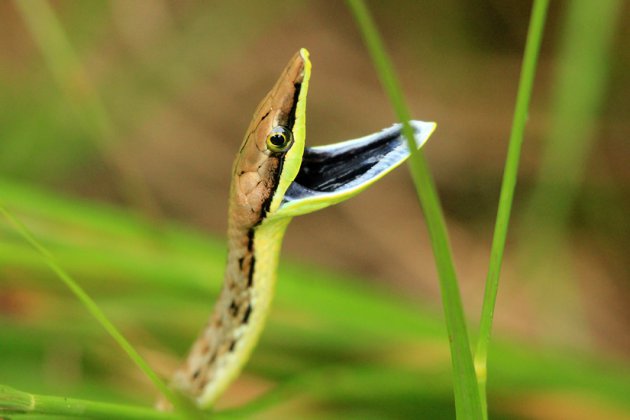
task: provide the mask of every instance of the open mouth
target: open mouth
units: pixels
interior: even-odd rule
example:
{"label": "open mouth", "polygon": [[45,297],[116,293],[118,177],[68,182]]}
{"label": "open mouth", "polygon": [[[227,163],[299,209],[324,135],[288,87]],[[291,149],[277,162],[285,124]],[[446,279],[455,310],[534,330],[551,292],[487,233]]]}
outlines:
{"label": "open mouth", "polygon": [[[326,146],[305,148],[299,172],[285,194],[281,207],[291,207],[298,203],[331,200],[330,204],[340,201],[359,192],[405,161],[410,154],[401,124],[396,124],[377,133],[360,138]],[[411,121],[418,149],[425,143],[435,128],[435,123],[416,121]]]}

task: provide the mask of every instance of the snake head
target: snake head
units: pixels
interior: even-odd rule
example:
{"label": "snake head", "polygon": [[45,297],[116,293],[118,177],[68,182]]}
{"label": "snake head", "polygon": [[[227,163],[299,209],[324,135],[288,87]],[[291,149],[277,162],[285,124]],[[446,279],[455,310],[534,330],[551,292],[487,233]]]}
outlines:
{"label": "snake head", "polygon": [[[305,111],[311,68],[308,51],[302,48],[291,60],[274,86],[257,108],[234,166],[232,193],[235,197],[231,210],[239,226],[250,228],[266,221],[306,214],[345,200],[364,190],[406,160],[411,153],[402,132],[402,124],[396,124],[377,133],[356,139],[319,147],[305,148]],[[433,122],[410,121],[417,149],[422,147],[437,126]]]}
{"label": "snake head", "polygon": [[232,196],[230,210],[235,226],[246,229],[256,226],[277,210],[287,189],[299,171],[305,144],[305,105],[311,68],[308,51],[301,49],[291,60],[274,86],[261,102],[255,112],[233,166]]}

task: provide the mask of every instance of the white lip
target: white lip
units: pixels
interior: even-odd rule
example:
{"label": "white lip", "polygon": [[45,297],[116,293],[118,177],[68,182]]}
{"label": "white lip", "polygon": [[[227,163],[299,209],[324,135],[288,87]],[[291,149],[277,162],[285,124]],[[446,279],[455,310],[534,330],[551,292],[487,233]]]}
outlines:
{"label": "white lip", "polygon": [[[406,139],[402,133],[402,124],[396,124],[379,132],[359,138],[325,146],[319,146],[305,149],[299,173],[286,192],[278,213],[292,216],[310,212],[344,200],[358,193],[404,162],[410,155]],[[436,124],[432,122],[410,121],[412,127],[417,148],[422,147],[436,128]]]}
{"label": "white lip", "polygon": [[[309,150],[324,151],[333,151],[348,147],[359,147],[373,142],[393,131],[400,132],[402,125],[401,123],[397,123],[389,127],[384,129],[379,132],[362,137],[328,145],[310,147]],[[414,130],[414,137],[418,149],[424,145],[437,126],[435,122],[428,122],[416,120],[410,120],[410,124]]]}

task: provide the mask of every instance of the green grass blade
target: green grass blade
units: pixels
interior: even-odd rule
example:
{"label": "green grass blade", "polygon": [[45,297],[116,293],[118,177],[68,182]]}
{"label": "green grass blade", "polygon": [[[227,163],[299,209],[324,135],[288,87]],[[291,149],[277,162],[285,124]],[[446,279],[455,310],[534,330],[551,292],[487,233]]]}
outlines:
{"label": "green grass blade", "polygon": [[[561,36],[557,70],[554,76],[551,104],[552,122],[542,155],[536,186],[528,200],[519,225],[519,248],[515,254],[521,259],[519,270],[534,281],[549,273],[554,273],[556,293],[545,295],[550,301],[543,301],[543,309],[566,326],[567,320],[580,320],[584,315],[577,305],[563,305],[559,311],[554,310],[552,302],[559,296],[574,296],[575,302],[579,300],[574,278],[557,258],[549,259],[548,255],[558,255],[557,250],[566,249],[566,230],[572,209],[582,186],[583,177],[596,140],[596,131],[602,105],[606,97],[608,73],[615,42],[615,31],[619,26],[623,2],[616,0],[604,0],[596,2],[575,0],[567,4],[567,13]],[[525,228],[534,224],[544,223],[544,228],[529,231]],[[564,302],[570,303],[571,298],[565,298]],[[561,261],[569,256],[560,255]]]}
{"label": "green grass blade", "polygon": [[142,178],[134,168],[133,164],[129,162],[113,146],[116,140],[120,137],[98,91],[69,40],[63,27],[50,4],[47,0],[32,2],[14,1],[15,6],[20,13],[35,43],[39,48],[51,73],[60,89],[66,97],[68,104],[77,117],[77,121],[97,146],[102,157],[119,177],[121,192],[130,204],[152,216],[159,216],[159,210]]}
{"label": "green grass blade", "polygon": [[14,416],[25,415],[47,415],[69,417],[81,417],[93,419],[110,419],[114,418],[123,420],[142,419],[180,419],[181,417],[172,413],[160,412],[149,408],[115,404],[111,404],[93,401],[54,396],[30,394],[0,384],[0,415]]}
{"label": "green grass blade", "polygon": [[606,90],[606,78],[614,39],[615,19],[621,16],[621,2],[617,0],[605,0],[597,2],[583,0],[568,3],[567,19],[562,37],[558,71],[554,79],[556,88],[552,104],[554,123],[551,128],[547,145],[542,158],[539,180],[531,198],[531,202],[525,217],[531,221],[540,219],[539,211],[544,208],[545,222],[549,227],[565,226],[571,203],[575,198],[583,172],[586,167],[585,162],[591,147],[597,114],[600,109]]}
{"label": "green grass blade", "polygon": [[[419,200],[424,212],[438,271],[449,340],[454,374],[454,389],[457,418],[481,418],[481,405],[475,375],[464,313],[445,222],[438,196],[426,161],[421,151],[412,152],[409,162],[411,173]],[[410,150],[416,150],[412,127],[409,124],[410,114],[394,71],[374,23],[363,1],[359,0],[348,0],[348,4],[359,26],[379,76],[399,119],[403,124],[403,131],[407,139]]]}
{"label": "green grass blade", "polygon": [[499,279],[517,177],[524,132],[533,86],[536,68],[542,37],[548,6],[548,0],[536,0],[533,5],[519,83],[517,98],[509,144],[492,244],[490,262],[482,310],[479,335],[475,357],[475,364],[483,408],[484,418],[487,418],[486,384],[487,380],[487,354],[491,333]]}
{"label": "green grass blade", "polygon": [[167,399],[176,407],[183,407],[179,397],[175,395],[171,389],[165,384],[142,357],[109,320],[96,304],[78,284],[60,265],[52,254],[45,248],[40,243],[31,233],[25,225],[9,213],[9,211],[0,203],[0,214],[12,225],[22,238],[32,246],[41,256],[45,263],[84,305],[89,312],[118,344],[135,364],[136,364]]}

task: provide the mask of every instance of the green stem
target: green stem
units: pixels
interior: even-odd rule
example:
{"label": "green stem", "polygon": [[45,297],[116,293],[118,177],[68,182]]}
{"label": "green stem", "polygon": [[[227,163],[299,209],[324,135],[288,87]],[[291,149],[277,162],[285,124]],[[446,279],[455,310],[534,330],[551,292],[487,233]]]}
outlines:
{"label": "green stem", "polygon": [[15,0],[14,4],[22,16],[27,28],[41,52],[60,90],[64,94],[71,109],[77,115],[77,122],[94,141],[102,157],[120,178],[120,191],[127,200],[137,208],[154,217],[159,216],[159,209],[140,174],[138,173],[134,163],[130,161],[114,147],[119,135],[98,91],[69,40],[64,29],[49,2],[45,0],[37,1],[23,1]]}
{"label": "green stem", "polygon": [[5,415],[10,416],[39,414],[46,415],[57,415],[67,417],[81,417],[95,419],[179,419],[182,417],[172,413],[161,412],[148,408],[105,403],[54,396],[39,395],[23,392],[0,384],[0,418]]}
{"label": "green stem", "polygon": [[[520,223],[521,231],[519,237],[520,248],[516,254],[523,260],[520,269],[526,271],[526,277],[536,279],[552,264],[558,266],[557,259],[552,260],[546,257],[556,250],[564,248],[567,224],[573,205],[577,198],[592,149],[596,139],[595,135],[599,113],[606,96],[608,72],[615,39],[614,35],[621,17],[622,0],[603,0],[596,2],[585,0],[576,0],[568,3],[566,21],[563,26],[557,67],[554,78],[551,106],[553,120],[541,158],[540,168],[536,178],[536,186],[526,203]],[[563,294],[576,293],[574,286],[564,279],[570,277],[566,275],[557,277],[556,288]],[[525,229],[533,223],[544,223],[544,229],[537,229],[534,233]],[[568,313],[574,318],[579,318],[579,314],[562,307],[562,313]]]}
{"label": "green stem", "polygon": [[436,189],[423,153],[415,147],[413,131],[409,123],[411,117],[395,73],[370,13],[362,0],[348,0],[347,2],[359,26],[381,81],[399,119],[403,124],[403,130],[412,153],[409,162],[412,177],[426,220],[438,271],[451,353],[454,376],[454,391],[457,418],[481,418],[481,405],[473,365],[464,313],[445,222]]}
{"label": "green stem", "polygon": [[536,0],[533,6],[521,71],[517,97],[502,184],[491,250],[490,264],[487,278],[481,318],[479,335],[475,357],[475,365],[481,398],[484,418],[487,418],[487,403],[486,394],[487,372],[487,356],[492,327],[494,311],[502,262],[511,210],[517,179],[518,169],[523,138],[533,86],[536,68],[542,37],[548,6],[548,0]]}
{"label": "green stem", "polygon": [[30,244],[40,255],[45,263],[84,305],[91,314],[120,346],[134,363],[138,366],[168,400],[176,407],[181,408],[189,412],[190,410],[172,390],[165,384],[136,350],[124,337],[100,309],[97,305],[69,274],[61,267],[54,256],[45,248],[37,240],[23,223],[18,220],[8,212],[4,206],[0,203],[0,214],[11,224],[24,240]]}

